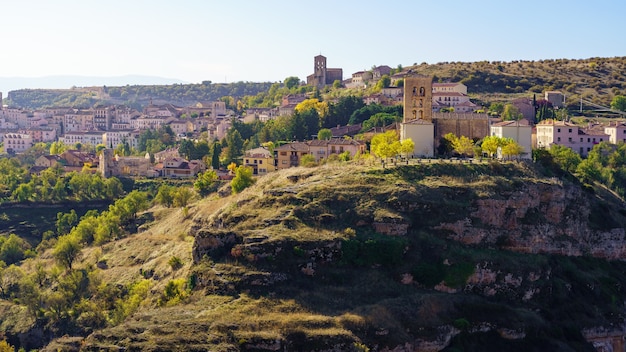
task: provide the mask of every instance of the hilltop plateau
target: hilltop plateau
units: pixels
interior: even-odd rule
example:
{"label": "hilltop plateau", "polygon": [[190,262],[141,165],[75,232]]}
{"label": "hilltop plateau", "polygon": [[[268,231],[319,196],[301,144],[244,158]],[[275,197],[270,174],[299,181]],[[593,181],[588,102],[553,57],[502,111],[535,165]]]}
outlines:
{"label": "hilltop plateau", "polygon": [[[105,290],[120,290],[100,307],[104,322],[78,307],[65,318],[51,325],[52,318],[34,320],[22,302],[1,301],[0,324],[11,343],[45,350],[210,351],[341,350],[447,351],[470,350],[492,351],[511,350],[593,351],[599,346],[613,346],[623,340],[626,236],[626,213],[623,202],[607,191],[552,177],[539,164],[510,162],[461,163],[448,161],[383,167],[353,163],[332,163],[312,168],[291,168],[258,179],[255,185],[235,195],[226,187],[181,209],[155,206],[139,216],[137,232],[115,241],[83,249],[73,271],[57,274],[62,278],[88,271],[91,284],[101,288],[90,300],[97,302]],[[34,273],[39,264],[52,268],[52,255],[49,251],[21,265]],[[45,347],[37,344],[52,339]]]}

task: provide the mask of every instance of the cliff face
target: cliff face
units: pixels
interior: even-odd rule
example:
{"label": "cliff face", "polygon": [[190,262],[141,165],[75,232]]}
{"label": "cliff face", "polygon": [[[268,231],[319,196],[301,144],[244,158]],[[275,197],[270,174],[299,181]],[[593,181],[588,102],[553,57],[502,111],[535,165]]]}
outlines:
{"label": "cliff face", "polygon": [[[425,165],[384,170],[328,168],[324,169],[298,169],[263,179],[214,214],[195,217],[193,257],[199,268],[206,259],[216,263],[238,263],[254,269],[235,276],[223,273],[217,268],[196,271],[199,286],[213,293],[235,294],[243,290],[293,298],[312,309],[328,312],[354,311],[369,321],[364,331],[353,330],[341,340],[376,345],[382,350],[441,350],[471,336],[487,336],[495,341],[519,341],[517,346],[528,346],[528,336],[535,340],[537,331],[550,326],[575,325],[577,333],[567,338],[587,346],[615,346],[624,322],[623,300],[626,283],[621,262],[626,256],[623,205],[619,200],[608,201],[574,183],[539,176],[533,169],[523,165],[498,166],[488,165],[449,166]],[[620,261],[602,272],[596,272],[601,260]],[[345,285],[357,286],[360,279],[368,282],[369,287],[352,292]],[[349,290],[354,300],[348,301],[333,294]],[[284,335],[280,345],[290,345],[290,338]],[[304,291],[294,291],[293,286],[307,287]]]}
{"label": "cliff face", "polygon": [[449,231],[448,238],[467,244],[497,245],[503,249],[527,253],[543,253],[574,256],[588,255],[611,260],[626,259],[626,240],[624,227],[616,228],[593,229],[590,225],[589,218],[593,205],[588,194],[579,187],[557,183],[532,183],[523,185],[517,190],[500,194],[498,198],[477,199],[473,204],[471,212],[466,218],[452,222],[443,222],[433,229]]}

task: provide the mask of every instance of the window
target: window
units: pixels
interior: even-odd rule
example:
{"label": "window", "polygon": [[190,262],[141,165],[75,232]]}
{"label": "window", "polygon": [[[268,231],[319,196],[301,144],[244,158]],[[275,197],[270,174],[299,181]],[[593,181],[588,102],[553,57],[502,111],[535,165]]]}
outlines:
{"label": "window", "polygon": [[561,131],[560,127],[559,129],[558,127],[557,132],[560,133]]}
{"label": "window", "polygon": [[262,164],[263,162],[263,160],[259,160],[259,164]]}
{"label": "window", "polygon": [[571,128],[567,131],[570,133],[572,133],[572,129]]}
{"label": "window", "polygon": [[587,147],[587,152],[589,152],[591,148],[589,147]]}
{"label": "window", "polygon": [[249,159],[245,159],[245,163],[248,164],[249,163]]}
{"label": "window", "polygon": [[568,139],[568,143],[569,141],[571,144],[572,140],[572,137],[569,137]]}
{"label": "window", "polygon": [[590,138],[587,138],[587,141],[588,143],[591,142]]}
{"label": "window", "polygon": [[583,142],[583,138],[581,136],[580,141],[581,142]]}
{"label": "window", "polygon": [[254,164],[257,164],[257,160],[254,160]]}
{"label": "window", "polygon": [[581,155],[583,152],[583,147],[580,147],[579,152]]}
{"label": "window", "polygon": [[287,154],[287,152],[280,152],[281,157],[282,156],[286,156]]}
{"label": "window", "polygon": [[560,142],[561,141],[561,137],[557,137],[557,141]]}
{"label": "window", "polygon": [[286,160],[282,160],[282,164],[287,164],[287,161]]}

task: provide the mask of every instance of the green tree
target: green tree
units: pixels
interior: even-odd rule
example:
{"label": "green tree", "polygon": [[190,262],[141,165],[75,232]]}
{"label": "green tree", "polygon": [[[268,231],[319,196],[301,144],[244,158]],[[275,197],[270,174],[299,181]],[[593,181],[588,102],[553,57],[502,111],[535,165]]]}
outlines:
{"label": "green tree", "polygon": [[317,165],[315,158],[312,154],[305,154],[307,155],[303,155],[300,160],[300,166],[307,167],[312,167]]}
{"label": "green tree", "polygon": [[28,201],[32,199],[35,193],[33,188],[31,184],[29,183],[23,183],[22,185],[21,183],[13,193],[13,199],[14,199],[18,202],[24,202]]}
{"label": "green tree", "polygon": [[332,128],[341,125],[347,125],[352,114],[356,111],[364,107],[365,105],[361,97],[353,96],[345,96],[340,98],[336,103],[329,105],[328,114],[324,119],[321,127]]}
{"label": "green tree", "polygon": [[220,166],[220,155],[222,151],[221,143],[217,141],[212,144],[210,149],[211,159],[211,165],[214,170],[219,170]]}
{"label": "green tree", "polygon": [[73,263],[79,258],[81,251],[81,247],[79,239],[75,236],[69,235],[65,235],[58,238],[57,244],[53,247],[53,255],[55,259],[58,263],[66,268],[71,271]]}
{"label": "green tree", "polygon": [[491,103],[488,110],[488,114],[494,116],[501,116],[504,110],[504,103],[500,102],[493,102],[495,103]]}
{"label": "green tree", "polygon": [[612,109],[622,111],[626,111],[626,96],[621,95],[617,95],[613,97],[613,98],[610,105]]}
{"label": "green tree", "polygon": [[330,140],[332,137],[332,132],[330,129],[326,128],[323,128],[319,130],[317,137],[320,140]]}
{"label": "green tree", "polygon": [[254,184],[253,172],[252,168],[247,167],[242,165],[236,168],[235,172],[235,176],[231,182],[231,186],[233,193],[238,193],[242,191],[253,184]]}
{"label": "green tree", "polygon": [[53,155],[59,155],[61,154],[68,149],[68,145],[67,147],[63,142],[59,141],[54,141],[56,142],[52,142],[50,146],[50,154]]}
{"label": "green tree", "polygon": [[241,136],[238,130],[230,129],[225,139],[228,146],[226,156],[226,164],[236,161],[240,157],[241,157],[243,153],[243,149],[244,141]]}
{"label": "green tree", "polygon": [[576,174],[585,182],[591,182],[595,181],[599,182],[603,181],[602,175],[602,171],[603,167],[597,160],[588,157],[587,159],[582,160],[576,169]]}
{"label": "green tree", "polygon": [[291,89],[296,87],[300,84],[300,80],[299,78],[294,76],[290,76],[290,77],[285,78],[284,83],[286,88],[291,90]]}
{"label": "green tree", "polygon": [[205,196],[213,190],[216,183],[218,179],[217,173],[213,170],[208,170],[199,174],[194,184],[194,188],[200,195]]}
{"label": "green tree", "polygon": [[166,207],[171,207],[173,204],[174,200],[173,193],[175,192],[175,188],[172,186],[164,184],[160,186],[154,199],[156,203],[162,205]]}
{"label": "green tree", "polygon": [[186,187],[178,187],[178,188],[173,194],[173,202],[174,206],[179,207],[186,207],[191,199],[193,198],[194,194],[194,193],[190,188]]}
{"label": "green tree", "polygon": [[563,170],[571,173],[575,172],[578,166],[582,160],[580,156],[575,152],[571,149],[567,147],[559,145],[552,145],[549,150],[550,154],[552,155],[553,159]]}
{"label": "green tree", "polygon": [[387,75],[383,75],[379,81],[377,82],[376,87],[378,89],[388,88],[390,86],[391,82],[391,78]]}
{"label": "green tree", "polygon": [[509,104],[505,104],[504,107],[502,114],[502,119],[506,121],[513,120],[519,120],[523,118],[523,116],[519,109],[515,105]]}
{"label": "green tree", "polygon": [[57,216],[56,227],[58,235],[64,235],[68,234],[73,227],[78,223],[78,216],[74,209],[73,209],[68,213],[57,212]]}
{"label": "green tree", "polygon": [[30,248],[27,242],[18,236],[14,234],[10,234],[8,238],[4,240],[0,248],[0,260],[9,265],[17,263],[25,258],[25,251]]}

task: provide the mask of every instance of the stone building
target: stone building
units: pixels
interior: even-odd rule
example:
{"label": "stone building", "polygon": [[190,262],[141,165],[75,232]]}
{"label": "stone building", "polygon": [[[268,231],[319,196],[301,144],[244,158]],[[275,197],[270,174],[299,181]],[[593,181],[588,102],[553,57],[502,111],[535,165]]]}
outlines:
{"label": "stone building", "polygon": [[327,58],[321,55],[319,55],[314,57],[314,74],[307,76],[307,85],[316,86],[314,87],[322,88],[327,85],[332,85],[335,80],[343,81],[343,72],[341,68],[327,68]]}
{"label": "stone building", "polygon": [[433,90],[432,77],[415,76],[407,75],[404,79],[404,111],[403,122],[400,126],[400,139],[411,138],[415,145],[414,155],[432,157],[441,140],[445,134],[452,133],[459,137],[465,136],[471,139],[480,139],[490,134],[490,122],[487,114],[471,113],[439,113],[433,112]]}
{"label": "stone building", "polygon": [[404,83],[404,112],[403,121],[400,125],[400,140],[410,139],[414,142],[414,148],[413,155],[425,157],[434,157],[434,131],[435,127],[433,123],[432,114],[432,96],[433,92],[432,87],[432,77],[416,76],[406,76]]}

